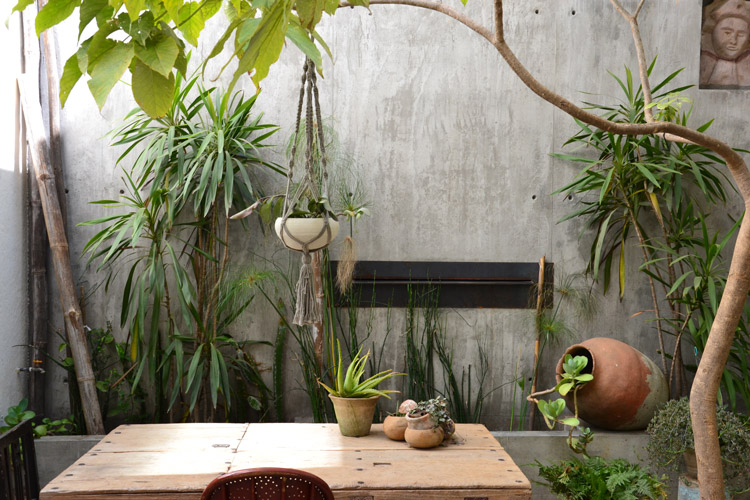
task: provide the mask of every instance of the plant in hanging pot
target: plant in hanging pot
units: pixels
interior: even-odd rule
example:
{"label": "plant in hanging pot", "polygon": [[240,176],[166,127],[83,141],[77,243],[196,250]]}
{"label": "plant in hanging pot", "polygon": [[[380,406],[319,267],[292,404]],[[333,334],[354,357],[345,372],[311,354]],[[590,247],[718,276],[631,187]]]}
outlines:
{"label": "plant in hanging pot", "polygon": [[310,252],[319,250],[328,246],[336,237],[339,231],[339,225],[336,214],[331,207],[328,199],[324,197],[317,198],[305,198],[298,201],[286,217],[277,217],[274,226],[275,232],[285,246],[293,250],[302,251],[306,248]]}
{"label": "plant in hanging pot", "polygon": [[382,371],[364,380],[361,380],[364,374],[366,362],[370,354],[369,350],[364,356],[360,356],[361,349],[354,356],[346,371],[344,371],[340,345],[337,340],[337,354],[332,371],[333,388],[318,380],[319,384],[328,392],[333,405],[340,431],[342,435],[356,437],[368,435],[371,427],[375,409],[378,399],[382,396],[389,398],[388,394],[398,392],[394,390],[377,389],[378,385],[386,379],[403,374],[389,370]]}
{"label": "plant in hanging pot", "polygon": [[[647,429],[649,440],[647,448],[651,465],[656,468],[677,471],[682,458],[687,468],[680,486],[697,485],[694,444],[689,403],[687,397],[679,400],[672,400],[666,403],[657,410]],[[717,409],[717,423],[723,470],[727,493],[732,495],[750,490],[750,420],[720,405]]]}

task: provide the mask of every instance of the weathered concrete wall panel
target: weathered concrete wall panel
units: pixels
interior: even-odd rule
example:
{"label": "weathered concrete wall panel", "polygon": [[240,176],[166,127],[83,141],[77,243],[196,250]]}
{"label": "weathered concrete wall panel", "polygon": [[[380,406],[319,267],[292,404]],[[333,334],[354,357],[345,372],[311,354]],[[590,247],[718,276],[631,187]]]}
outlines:
{"label": "weathered concrete wall panel", "polygon": [[[570,117],[535,96],[513,74],[490,45],[478,35],[440,14],[406,7],[374,6],[371,14],[363,9],[345,9],[319,27],[335,56],[324,63],[325,79],[320,82],[323,113],[332,115],[343,151],[357,159],[358,174],[370,191],[374,216],[358,222],[356,236],[361,260],[489,261],[536,262],[543,255],[556,265],[557,272],[569,274],[583,270],[591,236],[585,233],[579,241],[580,222],[556,223],[576,206],[576,201],[549,195],[575,176],[578,168],[551,157],[577,128]],[[521,0],[506,2],[506,37],[522,62],[542,82],[573,101],[614,102],[621,92],[606,70],[622,76],[624,64],[634,70],[637,66],[628,26],[605,0]],[[70,190],[71,251],[76,256],[95,229],[72,225],[102,215],[101,208],[86,204],[95,199],[118,197],[120,174],[113,167],[119,153],[101,138],[133,104],[125,85],[116,88],[101,114],[83,85],[74,89],[63,116],[67,185]],[[445,311],[446,333],[455,344],[458,367],[476,363],[475,339],[487,343],[491,357],[490,387],[501,386],[486,403],[486,421],[492,429],[507,428],[517,362],[524,372],[532,363],[533,311],[498,310]],[[683,66],[677,85],[697,83],[700,34],[700,6],[694,2],[648,2],[643,10],[641,27],[649,60],[658,54],[654,82]],[[630,273],[627,294],[621,303],[614,295],[602,300],[600,315],[593,323],[572,320],[579,339],[602,335],[623,339],[656,359],[657,340],[650,325],[635,313],[651,308],[647,284],[636,271],[639,261],[635,248],[626,262]],[[711,131],[734,146],[746,149],[747,95],[738,91],[690,89],[685,93],[694,100],[693,125],[718,118]],[[283,145],[293,126],[302,57],[291,45],[266,79],[257,105],[265,111],[265,119],[283,126],[276,142]],[[247,338],[273,339],[277,321],[258,301],[237,323],[237,333]],[[89,325],[98,326],[119,317],[120,294],[99,289],[88,300]],[[232,240],[241,243],[236,260],[249,265],[253,252],[279,255],[276,242],[254,243],[238,229]],[[395,309],[391,314],[395,339],[386,357],[402,369],[404,311]],[[289,415],[306,416],[305,397],[296,387],[293,369],[287,378]],[[471,0],[466,7],[456,6],[487,26],[492,22],[491,3]],[[552,368],[564,345],[547,350],[542,385],[552,382]],[[76,276],[90,288],[100,277],[75,262]],[[220,31],[217,25],[207,36],[199,51],[205,56]],[[375,335],[385,332],[385,311],[375,313]],[[263,362],[271,363],[270,348],[258,352]],[[53,405],[63,411],[66,401],[58,396]],[[740,203],[725,208],[736,217]],[[241,83],[249,93],[254,89],[247,78]],[[61,43],[64,57],[75,48]],[[210,65],[208,74],[215,75],[218,65]],[[231,74],[227,73],[218,81],[226,83]],[[292,352],[287,366],[295,366]]]}

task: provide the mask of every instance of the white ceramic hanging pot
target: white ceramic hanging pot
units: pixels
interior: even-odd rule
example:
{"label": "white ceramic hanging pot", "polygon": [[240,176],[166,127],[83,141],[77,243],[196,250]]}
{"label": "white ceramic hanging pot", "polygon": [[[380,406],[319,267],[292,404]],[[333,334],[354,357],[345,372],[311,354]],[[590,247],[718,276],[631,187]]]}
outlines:
{"label": "white ceramic hanging pot", "polygon": [[275,232],[285,246],[290,249],[299,251],[303,251],[303,243],[307,243],[308,250],[312,252],[326,247],[335,239],[339,231],[339,223],[335,220],[329,217],[328,222],[330,230],[330,235],[324,230],[325,218],[287,218],[285,226],[282,231],[282,226],[283,218],[277,218],[275,222]]}

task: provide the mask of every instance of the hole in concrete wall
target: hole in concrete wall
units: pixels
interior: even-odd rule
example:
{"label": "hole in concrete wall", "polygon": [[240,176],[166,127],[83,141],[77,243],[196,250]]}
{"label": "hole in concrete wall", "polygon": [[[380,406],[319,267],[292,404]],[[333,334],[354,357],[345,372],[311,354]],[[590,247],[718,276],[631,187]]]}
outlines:
{"label": "hole in concrete wall", "polygon": [[574,10],[572,10],[571,13],[571,15],[575,16],[576,15],[576,11]]}
{"label": "hole in concrete wall", "polygon": [[124,190],[122,189],[120,189],[119,192],[120,194],[124,194]]}
{"label": "hole in concrete wall", "polygon": [[571,201],[573,199],[572,195],[568,195],[566,199],[569,201]]}
{"label": "hole in concrete wall", "polygon": [[539,12],[539,9],[535,9],[534,12],[535,14],[539,14],[540,10]]}
{"label": "hole in concrete wall", "polygon": [[536,195],[532,195],[532,200],[536,200],[537,196]]}

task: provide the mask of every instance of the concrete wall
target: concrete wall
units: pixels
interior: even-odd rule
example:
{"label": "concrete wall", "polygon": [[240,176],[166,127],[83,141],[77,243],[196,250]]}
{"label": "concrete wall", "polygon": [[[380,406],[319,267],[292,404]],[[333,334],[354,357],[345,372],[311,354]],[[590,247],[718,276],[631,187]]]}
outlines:
{"label": "concrete wall", "polygon": [[[320,83],[323,114],[332,114],[343,150],[358,159],[358,171],[373,201],[373,215],[357,225],[358,256],[365,260],[383,260],[535,262],[543,255],[556,266],[556,272],[570,274],[584,269],[590,234],[578,239],[579,222],[555,223],[576,206],[575,201],[549,195],[575,176],[578,168],[550,157],[577,128],[571,119],[527,90],[484,39],[439,13],[403,7],[374,6],[371,13],[364,9],[347,9],[321,23],[320,30],[335,55],[324,63],[325,79]],[[522,62],[543,84],[574,101],[591,100],[612,103],[621,93],[606,71],[623,74],[623,66],[637,67],[628,26],[606,0],[518,0],[505,2],[506,38]],[[101,113],[83,84],[73,89],[62,119],[71,244],[75,275],[90,291],[101,278],[75,258],[96,229],[76,227],[76,223],[103,215],[102,209],[89,201],[119,196],[120,175],[113,164],[120,153],[102,138],[134,104],[127,86],[118,84]],[[528,371],[533,353],[533,316],[530,310],[467,309],[443,312],[449,337],[455,342],[457,365],[476,364],[476,340],[486,342],[490,353],[489,387],[501,386],[487,402],[484,421],[492,429],[507,429],[512,405],[512,381],[518,369]],[[657,81],[681,66],[685,69],[674,85],[698,84],[700,9],[699,2],[648,2],[643,9],[641,29],[649,58],[660,56],[653,78]],[[600,315],[591,323],[569,318],[578,340],[594,336],[609,336],[624,340],[656,359],[657,341],[651,326],[635,313],[650,308],[648,286],[638,273],[636,251],[627,262],[630,283],[623,302],[611,295],[601,301]],[[691,89],[685,93],[695,101],[694,126],[716,117],[712,132],[736,147],[747,148],[747,95],[741,91]],[[284,144],[293,124],[302,56],[290,45],[266,79],[257,105],[265,111],[265,119],[283,126],[276,143]],[[237,322],[235,334],[244,338],[273,340],[276,319],[259,302]],[[94,328],[119,319],[120,294],[115,290],[106,295],[101,287],[88,298],[88,324]],[[256,227],[253,241],[238,229],[234,235],[236,263],[251,264],[251,250],[291,259],[274,240],[262,241]],[[383,365],[402,369],[404,311],[395,309],[391,316],[393,332]],[[290,369],[287,404],[290,416],[308,416],[306,400],[294,381],[295,371]],[[492,21],[491,3],[471,0],[465,8],[455,1],[456,7],[489,27]],[[67,412],[61,373],[51,375],[50,408],[59,413]],[[551,382],[554,363],[563,349],[563,344],[547,351],[542,386]],[[74,50],[75,26],[70,26],[60,43],[64,61]],[[376,311],[373,323],[377,344],[385,331],[386,311]],[[205,37],[200,53],[206,55],[221,31],[214,25]],[[270,349],[258,350],[259,360],[271,364]],[[740,210],[736,202],[725,210],[736,216]],[[242,79],[245,90],[254,91],[250,79]],[[294,366],[294,353],[288,353],[289,365]],[[208,75],[216,75],[216,65],[210,66]],[[231,71],[218,80],[226,83]]]}
{"label": "concrete wall", "polygon": [[[26,226],[26,171],[22,157],[19,117],[19,109],[15,79],[20,57],[16,16],[8,26],[0,22],[0,65],[3,69],[0,79],[0,147],[0,211],[2,218],[0,237],[0,321],[2,327],[0,331],[0,424],[7,408],[18,403],[27,393],[27,375],[16,371],[20,367],[29,367],[26,327],[27,323],[26,290],[27,277]],[[12,6],[6,1],[0,8],[0,18],[6,20]]]}

